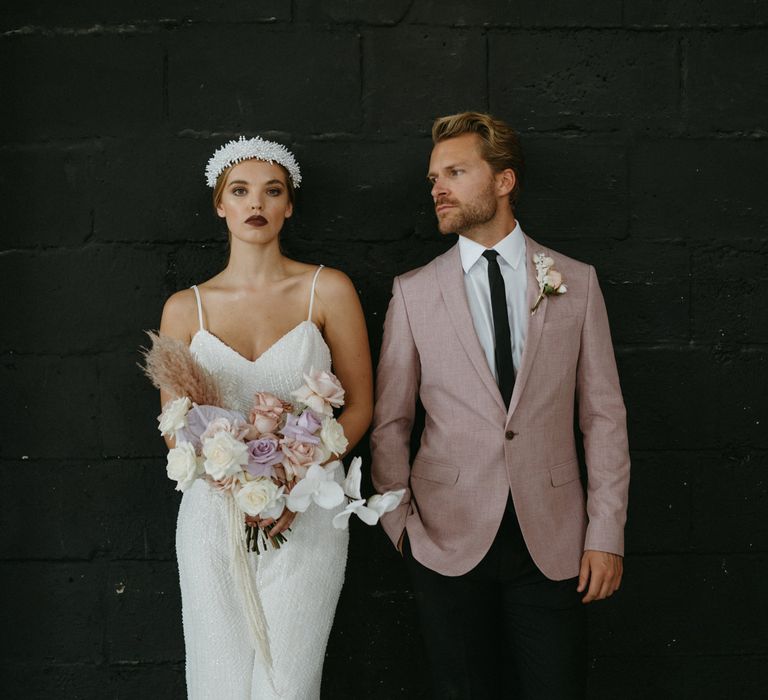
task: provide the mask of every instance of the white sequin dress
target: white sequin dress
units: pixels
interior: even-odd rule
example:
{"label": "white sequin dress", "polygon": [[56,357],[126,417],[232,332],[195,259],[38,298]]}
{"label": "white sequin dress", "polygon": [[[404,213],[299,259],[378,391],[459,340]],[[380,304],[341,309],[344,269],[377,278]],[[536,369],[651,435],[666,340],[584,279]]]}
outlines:
{"label": "white sequin dress", "polygon": [[[231,497],[210,487],[208,483],[199,479],[183,495],[178,516],[176,543],[182,600],[187,690],[189,700],[250,700],[276,698],[307,700],[320,697],[322,669],[326,646],[343,581],[347,554],[348,532],[335,529],[330,522],[339,509],[329,511],[312,504],[306,512],[298,514],[287,536],[288,542],[279,549],[248,555],[252,575],[268,627],[269,650],[273,661],[272,675],[252,641],[243,611],[242,596],[230,571],[230,529],[226,499]],[[249,361],[205,329],[199,292],[196,287],[200,325],[189,346],[197,360],[217,378],[224,397],[224,407],[248,414],[255,392],[268,391],[289,402],[291,392],[303,384],[303,373],[313,369],[331,369],[330,351],[316,325],[311,321],[316,274],[312,285],[308,319],[289,331],[255,361]]]}

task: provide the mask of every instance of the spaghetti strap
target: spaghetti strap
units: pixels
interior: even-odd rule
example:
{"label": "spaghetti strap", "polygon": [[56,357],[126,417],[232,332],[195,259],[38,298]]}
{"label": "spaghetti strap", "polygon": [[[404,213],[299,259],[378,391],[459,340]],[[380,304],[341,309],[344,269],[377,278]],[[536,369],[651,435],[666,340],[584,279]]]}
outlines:
{"label": "spaghetti strap", "polygon": [[192,285],[191,289],[192,288],[195,294],[197,305],[200,330],[205,330],[203,322],[203,313],[202,308],[201,297],[197,285]]}
{"label": "spaghetti strap", "polygon": [[312,314],[314,299],[315,288],[317,279],[320,272],[323,268],[325,266],[321,264],[318,268],[314,275],[312,283],[310,298],[309,311],[307,320],[310,321],[312,320]]}

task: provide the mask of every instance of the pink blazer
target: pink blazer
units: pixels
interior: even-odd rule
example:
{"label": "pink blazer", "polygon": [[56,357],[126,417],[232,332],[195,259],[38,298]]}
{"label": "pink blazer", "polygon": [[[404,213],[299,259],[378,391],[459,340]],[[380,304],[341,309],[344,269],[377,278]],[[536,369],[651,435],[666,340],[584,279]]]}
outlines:
{"label": "pink blazer", "polygon": [[[526,237],[529,307],[539,293],[532,256],[541,250],[552,257],[567,286],[567,293],[546,298],[528,321],[526,342],[508,411],[505,406],[474,329],[466,296],[458,244],[423,267],[395,278],[385,326],[378,370],[372,440],[372,478],[377,491],[406,488],[406,496],[398,508],[382,518],[383,527],[395,545],[406,528],[414,557],[428,568],[448,576],[462,575],[476,566],[489,549],[502,518],[510,489],[524,539],[535,563],[548,578],[558,581],[578,575],[582,551],[590,549],[622,554],[630,467],[625,416],[605,306],[593,267],[548,250]],[[411,464],[409,450],[417,396],[427,412],[419,451]],[[586,493],[579,476],[573,421],[576,403],[588,467]]]}

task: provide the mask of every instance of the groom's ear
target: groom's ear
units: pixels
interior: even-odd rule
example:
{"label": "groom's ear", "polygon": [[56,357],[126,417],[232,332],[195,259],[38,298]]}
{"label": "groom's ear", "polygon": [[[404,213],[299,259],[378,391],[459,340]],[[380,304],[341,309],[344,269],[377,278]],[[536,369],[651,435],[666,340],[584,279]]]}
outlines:
{"label": "groom's ear", "polygon": [[495,174],[496,184],[497,196],[503,196],[508,197],[515,187],[517,180],[514,170],[508,168]]}

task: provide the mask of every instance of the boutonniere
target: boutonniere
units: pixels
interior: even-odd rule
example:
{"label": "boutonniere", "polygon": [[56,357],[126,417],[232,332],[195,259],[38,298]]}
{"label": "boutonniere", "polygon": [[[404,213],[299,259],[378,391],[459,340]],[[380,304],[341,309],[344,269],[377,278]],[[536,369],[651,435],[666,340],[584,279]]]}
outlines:
{"label": "boutonniere", "polygon": [[536,269],[536,276],[539,286],[539,294],[531,310],[531,315],[535,314],[541,302],[545,296],[556,294],[563,294],[567,292],[567,288],[563,281],[562,274],[554,268],[554,260],[543,253],[539,252],[534,255],[533,259]]}

